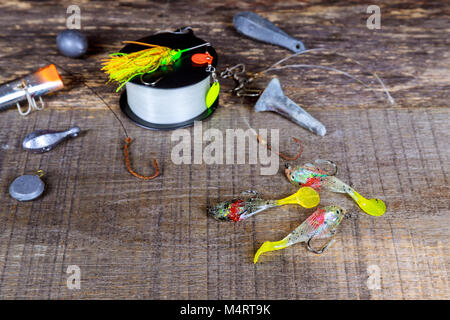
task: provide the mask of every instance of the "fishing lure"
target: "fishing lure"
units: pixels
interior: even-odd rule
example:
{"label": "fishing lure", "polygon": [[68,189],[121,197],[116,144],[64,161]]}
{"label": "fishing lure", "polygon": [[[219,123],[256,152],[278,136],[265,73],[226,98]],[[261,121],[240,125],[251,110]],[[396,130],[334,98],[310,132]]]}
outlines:
{"label": "fishing lure", "polygon": [[[38,110],[42,110],[45,105],[42,96],[56,91],[62,89],[64,85],[60,76],[54,64],[52,63],[42,68],[31,74],[4,84],[0,85],[0,111],[5,110],[15,105],[17,108],[20,115],[25,116],[29,114],[33,109]],[[23,109],[19,103],[26,100],[28,103],[28,108]],[[38,104],[35,98],[39,98],[40,105]]]}
{"label": "fishing lure", "polygon": [[[285,173],[289,181],[296,186],[308,186],[317,190],[323,188],[332,192],[341,193],[347,193],[358,205],[366,213],[373,216],[382,216],[386,211],[386,205],[381,199],[367,199],[362,196],[351,187],[334,176],[337,172],[337,167],[332,161],[325,161],[334,166],[336,171],[331,175],[326,173],[318,167],[311,164],[306,164],[302,166],[292,167],[288,166]],[[323,162],[325,160],[318,160]]]}
{"label": "fishing lure", "polygon": [[[309,250],[317,254],[322,254],[332,242],[338,227],[346,213],[345,209],[338,206],[328,206],[326,207],[317,209],[314,213],[309,216],[302,224],[280,241],[273,242],[269,241],[264,242],[260,248],[259,248],[254,257],[254,263],[256,264],[260,255],[266,252],[283,249],[299,242],[305,242]],[[311,243],[312,239],[324,239],[328,238],[330,240],[318,250],[312,248]]]}
{"label": "fishing lure", "polygon": [[256,196],[245,200],[243,199],[236,199],[229,201],[225,201],[207,209],[207,213],[217,220],[224,221],[241,221],[267,209],[288,204],[298,204],[303,207],[308,208],[312,208],[318,205],[320,201],[320,198],[317,192],[313,189],[309,187],[301,187],[295,194],[279,200],[265,200],[260,198],[258,192],[244,192],[247,193],[251,193],[256,194]]}
{"label": "fishing lure", "polygon": [[172,49],[168,47],[134,41],[123,41],[127,44],[135,44],[145,46],[150,48],[130,53],[121,53],[121,52],[110,54],[110,57],[102,60],[102,71],[109,75],[109,81],[119,82],[120,86],[117,88],[116,92],[120,90],[125,84],[137,76],[156,71],[161,66],[167,66],[171,65],[179,59],[183,53],[203,46],[209,46],[209,43],[205,43],[194,47],[183,49]]}

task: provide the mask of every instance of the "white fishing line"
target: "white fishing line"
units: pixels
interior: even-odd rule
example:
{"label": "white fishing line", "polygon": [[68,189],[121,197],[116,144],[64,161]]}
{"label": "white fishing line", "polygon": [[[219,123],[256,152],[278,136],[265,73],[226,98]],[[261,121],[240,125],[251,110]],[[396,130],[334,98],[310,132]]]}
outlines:
{"label": "white fishing line", "polygon": [[127,99],[129,107],[134,114],[140,118],[148,122],[158,124],[173,124],[183,122],[194,118],[200,115],[207,109],[206,102],[206,95],[210,87],[210,76],[208,75],[205,79],[195,84],[183,87],[170,89],[164,89],[128,82],[126,85]]}
{"label": "white fishing line", "polygon": [[[366,87],[369,87],[361,80],[360,80],[346,72],[335,68],[319,65],[294,64],[279,66],[282,63],[294,57],[307,53],[318,51],[330,50],[331,53],[348,59],[366,69],[368,69],[364,65],[357,60],[346,55],[339,53],[335,50],[324,48],[315,48],[313,49],[305,50],[290,55],[278,61],[272,65],[268,68],[260,72],[260,74],[283,69],[292,68],[314,68],[321,69],[338,72],[358,82]],[[395,100],[391,95],[384,83],[378,75],[373,71],[368,70],[376,79],[381,85],[387,97],[389,102],[393,105],[395,104]],[[321,52],[325,54],[327,53]]]}

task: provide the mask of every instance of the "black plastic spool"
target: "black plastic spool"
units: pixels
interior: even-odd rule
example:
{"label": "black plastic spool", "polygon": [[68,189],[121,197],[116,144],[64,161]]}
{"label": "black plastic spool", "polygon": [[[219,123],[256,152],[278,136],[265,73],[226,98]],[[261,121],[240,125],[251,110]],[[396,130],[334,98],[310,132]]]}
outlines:
{"label": "black plastic spool", "polygon": [[[191,60],[191,56],[196,53],[203,53],[207,50],[213,58],[212,67],[217,66],[217,54],[213,47],[209,46],[205,46],[187,52],[182,54],[182,57],[171,66],[161,67],[153,73],[144,75],[143,80],[148,83],[152,83],[158,79],[161,79],[152,87],[162,89],[172,89],[195,84],[205,79],[210,73],[205,71],[206,66],[194,66]],[[137,116],[130,108],[128,104],[126,90],[124,90],[120,98],[120,105],[121,109],[126,116],[137,125],[144,128],[154,130],[172,130],[193,125],[195,121],[202,121],[211,115],[217,107],[219,102],[219,96],[213,104],[202,113],[195,117],[179,123],[162,124],[149,122]],[[135,41],[169,47],[173,49],[183,49],[193,47],[205,43],[205,41],[195,36],[191,29],[187,29],[185,33],[161,33],[140,39]],[[134,44],[128,44],[119,52],[124,53],[130,53],[145,49],[146,47]],[[139,75],[130,81],[136,84],[145,86],[141,81]]]}

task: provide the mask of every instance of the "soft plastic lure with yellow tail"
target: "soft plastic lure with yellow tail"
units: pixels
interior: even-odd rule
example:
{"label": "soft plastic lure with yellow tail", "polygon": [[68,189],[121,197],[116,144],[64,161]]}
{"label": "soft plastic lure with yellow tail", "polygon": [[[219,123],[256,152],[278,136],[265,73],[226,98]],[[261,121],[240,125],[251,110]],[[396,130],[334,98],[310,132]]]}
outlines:
{"label": "soft plastic lure with yellow tail", "polygon": [[[309,250],[318,254],[322,253],[331,243],[336,232],[337,228],[345,215],[345,210],[338,206],[329,206],[317,209],[314,213],[309,216],[304,222],[282,240],[274,242],[268,241],[264,242],[255,254],[254,263],[256,263],[260,255],[266,252],[283,249],[299,242],[306,242]],[[321,249],[317,250],[312,248],[311,243],[312,239],[323,239],[328,238],[330,239]]]}
{"label": "soft plastic lure with yellow tail", "polygon": [[[302,166],[292,167],[289,166],[285,171],[288,180],[293,184],[297,186],[309,186],[317,190],[323,187],[323,188],[336,193],[347,193],[358,205],[366,213],[373,216],[382,216],[386,211],[386,205],[381,199],[367,199],[362,196],[351,187],[334,176],[336,172],[332,175],[327,174],[319,168],[311,164],[306,164]],[[320,160],[323,162],[327,162],[336,167],[331,161],[325,160]]]}
{"label": "soft plastic lure with yellow tail", "polygon": [[224,221],[241,221],[267,209],[287,204],[298,204],[306,208],[312,208],[318,205],[320,201],[318,193],[313,189],[309,187],[302,187],[295,194],[279,200],[266,200],[262,199],[258,196],[247,199],[236,199],[229,201],[225,201],[207,209],[207,213],[217,220]]}

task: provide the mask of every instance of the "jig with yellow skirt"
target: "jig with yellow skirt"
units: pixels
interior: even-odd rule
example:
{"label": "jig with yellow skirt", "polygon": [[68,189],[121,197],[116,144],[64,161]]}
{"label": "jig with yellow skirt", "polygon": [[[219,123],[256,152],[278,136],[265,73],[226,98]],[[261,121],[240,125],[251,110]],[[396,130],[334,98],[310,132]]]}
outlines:
{"label": "jig with yellow skirt", "polygon": [[124,85],[135,77],[141,75],[154,72],[161,66],[166,66],[171,65],[179,59],[183,53],[200,47],[210,45],[208,42],[194,47],[183,49],[172,49],[168,47],[133,41],[125,41],[122,43],[141,45],[150,48],[130,53],[112,53],[109,58],[102,60],[102,69],[109,77],[109,82],[113,81],[121,83],[116,92],[120,90]]}

